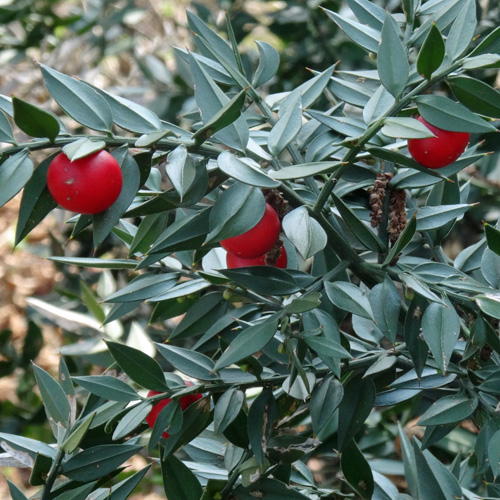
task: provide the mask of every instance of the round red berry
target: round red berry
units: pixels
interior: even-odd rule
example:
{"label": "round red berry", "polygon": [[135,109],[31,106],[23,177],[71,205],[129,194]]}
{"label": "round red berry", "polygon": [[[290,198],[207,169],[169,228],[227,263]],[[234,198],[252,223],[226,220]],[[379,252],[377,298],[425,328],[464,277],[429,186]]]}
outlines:
{"label": "round red berry", "polygon": [[[171,398],[167,398],[163,399],[154,405],[149,413],[146,418],[146,421],[150,428],[153,428],[156,421],[159,415],[163,408],[171,402]],[[190,394],[183,396],[179,399],[179,403],[183,411],[189,406],[193,403],[199,400],[203,397],[202,394]],[[155,395],[162,394],[162,392],[154,391],[150,390],[147,395],[148,398]],[[189,381],[184,381],[186,386],[191,386],[194,384]],[[163,434],[163,438],[168,438],[169,434],[165,431]]]}
{"label": "round red berry", "polygon": [[122,172],[118,163],[112,155],[103,150],[71,162],[64,152],[57,155],[51,163],[47,173],[47,186],[52,197],[61,207],[71,211],[83,214],[97,214],[109,208],[116,200],[120,194],[122,187]]}
{"label": "round red berry", "polygon": [[264,255],[272,248],[278,239],[281,228],[281,224],[278,216],[275,210],[266,202],[264,215],[258,223],[250,230],[240,235],[220,241],[220,244],[225,250],[235,256],[247,259],[256,258]]}
{"label": "round red berry", "polygon": [[417,139],[408,139],[408,149],[413,159],[423,166],[432,169],[436,169],[444,167],[454,162],[459,158],[466,148],[470,138],[470,134],[465,132],[455,132],[440,129],[428,123],[421,116],[417,119],[424,124],[436,137]]}

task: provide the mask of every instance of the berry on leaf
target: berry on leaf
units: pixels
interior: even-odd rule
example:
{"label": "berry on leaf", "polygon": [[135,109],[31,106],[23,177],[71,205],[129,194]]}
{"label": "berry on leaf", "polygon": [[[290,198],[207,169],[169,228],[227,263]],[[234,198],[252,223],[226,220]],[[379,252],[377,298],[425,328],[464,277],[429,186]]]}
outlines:
{"label": "berry on leaf", "polygon": [[220,241],[220,244],[226,251],[235,256],[247,259],[253,259],[264,255],[272,248],[278,239],[281,228],[280,220],[276,212],[270,204],[266,203],[264,215],[256,225],[248,231],[240,235]]}
{"label": "berry on leaf", "polygon": [[[150,428],[153,428],[156,421],[160,413],[166,405],[167,406],[171,401],[171,398],[167,398],[163,399],[154,405],[149,413],[146,418],[146,421]],[[179,398],[179,403],[183,411],[193,403],[203,398],[202,394],[188,394]],[[147,395],[148,398],[162,393],[163,392],[154,391],[150,390]],[[188,380],[184,381],[186,386],[191,386],[194,384]],[[163,434],[163,438],[168,438],[169,434],[165,431]]]}
{"label": "berry on leaf", "polygon": [[413,159],[423,166],[432,169],[436,169],[444,167],[454,162],[459,158],[466,148],[471,134],[464,132],[456,132],[444,130],[436,127],[430,124],[421,117],[417,119],[424,124],[436,137],[417,139],[408,139],[408,149]]}
{"label": "berry on leaf", "polygon": [[47,173],[47,186],[52,197],[63,209],[83,214],[97,214],[109,208],[116,200],[120,194],[122,187],[122,172],[118,163],[112,155],[103,150],[82,158],[71,161],[64,152],[57,155],[51,163]]}

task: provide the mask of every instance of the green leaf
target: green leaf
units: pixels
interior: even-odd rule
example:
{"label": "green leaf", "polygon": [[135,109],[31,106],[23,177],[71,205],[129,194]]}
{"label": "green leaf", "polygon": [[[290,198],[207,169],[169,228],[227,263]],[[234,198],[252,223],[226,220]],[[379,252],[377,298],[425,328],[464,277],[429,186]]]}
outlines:
{"label": "green leaf", "polygon": [[102,150],[107,144],[103,141],[95,140],[88,138],[81,138],[65,145],[62,149],[66,156],[72,161],[83,158],[97,152]]}
{"label": "green leaf", "polygon": [[340,343],[336,342],[332,339],[327,337],[315,336],[305,336],[301,336],[306,343],[306,344],[317,353],[319,357],[351,359],[352,357],[348,351],[342,347]]}
{"label": "green leaf", "polygon": [[234,269],[223,269],[219,270],[220,274],[224,275],[234,282],[258,293],[269,295],[288,295],[299,291],[301,287],[293,275],[288,271],[270,266],[253,266]]}
{"label": "green leaf", "polygon": [[440,398],[429,407],[418,421],[418,425],[431,426],[441,425],[460,422],[468,418],[474,412],[478,405],[478,398],[470,398],[464,394],[455,394]]}
{"label": "green leaf", "polygon": [[406,343],[417,374],[420,379],[428,354],[428,346],[421,337],[421,323],[423,313],[428,304],[426,300],[419,295],[415,295],[411,301],[406,315],[404,329],[404,339]]}
{"label": "green leaf", "polygon": [[86,258],[87,257],[49,257],[48,260],[69,265],[69,264],[84,267],[100,269],[135,269],[137,265],[137,261],[134,260],[118,259]]}
{"label": "green leaf", "polygon": [[[190,30],[203,39],[217,52],[236,69],[238,66],[235,56],[229,44],[210,28],[197,16],[192,12],[188,10],[187,15]],[[195,37],[195,41],[198,42],[198,41]],[[203,46],[199,48],[202,50]]]}
{"label": "green leaf", "polygon": [[14,113],[14,121],[23,132],[32,137],[42,138],[46,137],[53,142],[58,135],[60,130],[60,125],[58,120],[55,115],[50,112],[31,104],[14,96],[12,101]]}
{"label": "green leaf", "polygon": [[381,30],[385,19],[386,13],[384,9],[368,0],[347,0],[347,3],[352,11],[360,22],[369,26],[377,30]]}
{"label": "green leaf", "polygon": [[16,229],[16,233],[15,244],[17,245],[52,211],[57,205],[50,194],[46,185],[46,175],[51,162],[56,155],[52,155],[42,161],[34,171],[31,177],[25,185],[21,201]]}
{"label": "green leaf", "polygon": [[440,228],[449,222],[455,220],[469,210],[472,205],[462,204],[455,205],[446,205],[434,207],[432,206],[421,207],[416,211],[417,221],[417,231],[427,231]]}
{"label": "green leaf", "polygon": [[322,10],[339,26],[341,30],[359,46],[371,52],[376,53],[378,52],[381,38],[381,33],[377,30],[365,25],[359,23],[330,10],[323,8]]}
{"label": "green leaf", "polygon": [[373,312],[369,301],[366,295],[361,291],[359,287],[347,282],[338,281],[333,283],[325,282],[325,290],[329,299],[336,307],[367,319],[374,320]]}
{"label": "green leaf", "polygon": [[374,483],[372,471],[366,459],[353,439],[352,438],[342,451],[340,463],[343,475],[351,487],[364,499],[371,499],[374,491]]}
{"label": "green leaf", "polygon": [[500,62],[500,55],[496,54],[485,54],[480,56],[468,57],[466,58],[463,64],[463,68],[468,70],[486,67],[496,65]]}
{"label": "green leaf", "polygon": [[280,186],[280,183],[270,178],[261,168],[259,164],[250,158],[243,158],[235,156],[230,151],[225,151],[220,154],[217,159],[217,164],[220,170],[229,176],[243,183],[253,186],[265,188],[276,188]]}
{"label": "green leaf", "polygon": [[73,379],[77,384],[100,397],[114,401],[123,401],[127,402],[139,400],[139,396],[133,388],[125,382],[113,376],[101,375],[97,376],[81,376],[73,377]]}
{"label": "green leaf", "polygon": [[461,104],[453,101],[446,97],[438,95],[422,95],[415,98],[419,113],[427,122],[441,129],[459,132],[480,133],[495,132],[497,129],[476,115]]}
{"label": "green leaf", "polygon": [[500,118],[500,92],[499,92],[486,83],[471,77],[463,76],[449,77],[447,81],[453,93],[461,103],[475,113],[494,118]]}
{"label": "green leaf", "polygon": [[274,424],[278,416],[278,408],[271,388],[264,388],[251,405],[248,415],[247,427],[250,446],[259,463],[263,464],[265,457],[265,450],[267,446],[267,442],[272,434]]}
{"label": "green leaf", "polygon": [[500,255],[500,230],[499,230],[487,223],[483,223],[485,231],[486,240],[488,245],[488,248],[494,252],[495,254]]}
{"label": "green leaf", "polygon": [[120,290],[107,297],[104,302],[132,302],[140,300],[145,300],[165,292],[169,290],[177,283],[179,276],[177,273],[167,273],[165,274],[142,274],[133,279],[130,283]]}
{"label": "green leaf", "polygon": [[6,115],[0,109],[0,142],[4,142],[12,144],[15,144],[15,141],[11,125]]}
{"label": "green leaf", "polygon": [[312,425],[314,433],[318,435],[321,431],[331,420],[343,397],[344,391],[342,384],[331,374],[324,378],[321,384],[314,391],[311,398],[310,408]]}
{"label": "green leaf", "polygon": [[196,279],[193,280],[182,282],[178,284],[166,292],[162,293],[151,298],[148,302],[154,303],[169,300],[175,298],[184,297],[201,291],[211,286],[211,283],[203,279]]}
{"label": "green leaf", "polygon": [[214,409],[214,432],[216,436],[221,435],[225,430],[237,417],[244,404],[245,396],[243,392],[235,387],[233,387],[224,392],[217,402]]}
{"label": "green leaf", "polygon": [[64,463],[61,469],[62,474],[70,478],[83,482],[89,482],[103,477],[115,471],[117,467],[140,451],[143,445],[119,444],[114,445],[103,445],[91,447],[86,449],[74,456]]}
{"label": "green leaf", "polygon": [[384,268],[391,265],[394,260],[409,244],[412,240],[417,228],[417,223],[416,214],[414,214],[407,223],[405,228],[394,245],[392,247],[382,265],[383,269]]}
{"label": "green leaf", "polygon": [[140,385],[150,390],[161,391],[168,388],[165,381],[165,377],[161,366],[152,358],[143,352],[139,350],[123,344],[107,341],[106,344],[111,354],[123,371],[133,380]]}
{"label": "green leaf", "polygon": [[22,492],[19,488],[6,478],[6,479],[11,497],[11,500],[28,500],[28,499]]}
{"label": "green leaf", "polygon": [[167,498],[178,500],[200,500],[203,492],[202,488],[197,478],[191,470],[179,459],[172,455],[161,460],[161,467],[164,490]]}
{"label": "green leaf", "polygon": [[352,375],[344,384],[344,395],[339,406],[338,445],[339,449],[343,451],[344,446],[348,446],[350,441],[361,428],[369,415],[375,403],[375,387],[371,379],[367,378],[363,379]]}
{"label": "green leaf", "polygon": [[381,32],[381,42],[378,50],[377,67],[381,82],[384,86],[395,98],[399,97],[405,88],[409,74],[409,65],[406,51],[400,39],[400,30],[398,24],[390,14],[387,12]]}
{"label": "green leaf", "polygon": [[181,200],[192,185],[196,176],[196,170],[192,156],[188,154],[186,146],[180,145],[169,153],[166,168],[166,172],[173,186],[179,195]]}
{"label": "green leaf", "polygon": [[268,145],[270,153],[275,157],[278,157],[285,147],[291,143],[301,129],[302,123],[302,100],[300,92],[296,90],[289,95],[285,101],[280,104],[279,120],[273,126],[268,136]]}
{"label": "green leaf", "polygon": [[113,124],[113,118],[109,107],[105,99],[86,83],[61,73],[42,64],[39,64],[44,78],[46,87],[53,98],[67,114],[79,123],[91,129],[104,132],[110,132]]}
{"label": "green leaf", "polygon": [[215,368],[215,364],[210,358],[203,354],[192,350],[165,344],[156,343],[157,349],[162,356],[179,371],[187,375],[200,380],[215,380],[219,378],[214,374]]}
{"label": "green leaf", "polygon": [[57,381],[53,378],[44,370],[36,365],[33,365],[34,373],[48,417],[55,422],[59,422],[66,428],[69,424],[70,413],[71,409],[66,394]]}
{"label": "green leaf", "polygon": [[276,73],[279,69],[280,59],[279,52],[271,45],[263,41],[256,41],[257,46],[259,53],[259,64],[253,79],[252,84],[253,87],[258,87],[269,81]]}
{"label": "green leaf", "polygon": [[[120,482],[114,485],[108,490],[106,489],[103,494],[96,497],[91,500],[126,500],[132,492],[136,486],[140,483],[144,476],[148,471],[151,465],[147,465],[146,467]],[[74,500],[76,499],[69,498],[66,500]]]}
{"label": "green leaf", "polygon": [[383,85],[380,85],[364,107],[363,112],[363,118],[366,124],[369,124],[382,117],[391,109],[395,102],[395,98],[387,91]]}
{"label": "green leaf", "polygon": [[479,295],[475,297],[475,301],[481,310],[486,314],[495,318],[500,319],[500,294],[489,294]]}
{"label": "green leaf", "polygon": [[222,194],[216,201],[210,213],[210,219],[209,223],[210,231],[204,244],[222,240],[242,234],[251,229],[258,223],[264,214],[265,208],[265,200],[261,191],[245,184],[237,182],[227,189]]}
{"label": "green leaf", "polygon": [[468,48],[471,41],[472,41],[477,26],[476,9],[476,4],[475,0],[466,0],[465,5],[463,5],[452,25],[448,34],[446,42],[446,53],[452,62],[453,61],[460,57]]}
{"label": "green leaf", "polygon": [[494,54],[498,54],[500,51],[500,27],[496,27],[494,30],[487,34],[485,38],[479,43],[469,55],[469,57],[477,56],[481,54],[489,53]]}
{"label": "green leaf", "polygon": [[20,191],[28,181],[32,175],[33,171],[33,164],[29,156],[29,149],[25,149],[8,158],[2,163],[0,165],[0,184],[1,188],[0,195],[0,208],[4,205]]}
{"label": "green leaf", "polygon": [[[226,105],[230,102],[230,99],[226,96],[196,59],[190,53],[190,65],[195,84],[195,97],[198,108],[199,106],[204,123],[208,123],[211,118],[215,116]],[[248,127],[245,118],[241,115],[231,124],[216,133],[214,137],[222,143],[239,151],[244,152],[248,142],[249,136]]]}
{"label": "green leaf", "polygon": [[288,314],[300,314],[312,310],[316,309],[321,303],[321,298],[322,296],[320,292],[314,292],[305,294],[298,298],[296,298],[286,306],[286,310]]}
{"label": "green leaf", "polygon": [[275,334],[281,317],[281,313],[276,313],[262,321],[239,332],[237,336],[216,362],[214,369],[219,370],[256,353],[265,347],[271,341]]}
{"label": "green leaf", "polygon": [[79,445],[82,440],[85,436],[91,425],[96,414],[95,412],[90,414],[82,420],[78,426],[73,430],[68,438],[62,443],[61,448],[64,452],[70,454],[74,452]]}
{"label": "green leaf", "polygon": [[147,253],[152,245],[164,231],[168,220],[168,213],[159,213],[161,214],[146,215],[142,220],[130,245],[129,252],[129,257],[137,253]]}
{"label": "green leaf", "polygon": [[39,454],[49,458],[54,459],[57,451],[45,443],[33,439],[15,435],[14,434],[4,433],[0,432],[0,441],[4,441],[15,449],[28,454],[34,461]]}
{"label": "green leaf", "polygon": [[422,451],[415,437],[413,439],[413,445],[417,474],[419,485],[420,498],[431,498],[434,500],[448,500],[451,498],[462,498],[462,490],[457,480],[450,471],[435,458],[426,450]]}
{"label": "green leaf", "polygon": [[151,110],[141,105],[120,96],[114,95],[87,83],[93,89],[104,98],[110,108],[113,119],[117,126],[129,131],[143,134],[156,132],[162,129],[162,123],[158,116]]}
{"label": "green leaf", "polygon": [[121,417],[113,433],[112,438],[114,440],[118,440],[124,438],[138,427],[145,419],[152,409],[152,404],[146,401],[131,409],[131,410]]}
{"label": "green leaf", "polygon": [[154,424],[148,444],[148,452],[151,452],[156,446],[158,442],[165,432],[168,431],[167,434],[175,435],[182,429],[183,423],[183,410],[178,400],[171,400],[163,407]]}
{"label": "green leaf", "polygon": [[132,202],[139,188],[140,176],[139,168],[133,157],[127,154],[127,147],[122,147],[112,152],[112,154],[121,166],[124,183],[120,195],[110,208],[100,213],[93,216],[93,236],[94,246],[98,247],[110,233],[117,222]]}
{"label": "green leaf", "polygon": [[82,294],[82,302],[84,303],[88,310],[98,321],[102,323],[105,319],[106,315],[104,311],[100,305],[96,297],[90,288],[82,281],[80,281],[80,287]]}
{"label": "green leaf", "polygon": [[290,241],[295,247],[303,258],[306,259],[314,255],[325,248],[327,241],[327,234],[317,221],[310,216],[306,208],[302,206],[293,210],[286,215],[282,222],[282,227],[285,234]]}
{"label": "green leaf", "polygon": [[451,304],[443,305],[432,302],[426,310],[422,319],[422,332],[425,340],[439,368],[445,373],[447,369],[460,332],[460,320],[457,313]]}
{"label": "green leaf", "polygon": [[382,133],[388,137],[409,139],[411,138],[420,139],[424,138],[435,137],[428,127],[416,119],[408,117],[388,117],[384,119],[384,125],[381,130]]}
{"label": "green leaf", "polygon": [[401,450],[403,459],[405,475],[407,479],[409,488],[413,498],[420,498],[418,492],[418,488],[420,480],[417,474],[417,469],[414,451],[410,441],[403,428],[400,422],[398,422],[398,427],[401,444]]}
{"label": "green leaf", "polygon": [[391,343],[395,343],[398,330],[398,322],[401,303],[400,295],[393,282],[390,278],[386,277],[384,282],[373,287],[369,295],[369,300],[377,326],[384,335]]}
{"label": "green leaf", "polygon": [[298,179],[325,173],[333,173],[342,164],[338,162],[323,161],[325,162],[320,162],[306,163],[283,168],[283,169],[269,172],[269,176],[275,179],[282,180]]}
{"label": "green leaf", "polygon": [[358,241],[367,248],[375,252],[384,252],[387,250],[384,244],[372,230],[368,228],[342,200],[333,193],[331,194],[332,198],[342,218]]}
{"label": "green leaf", "polygon": [[418,73],[428,80],[430,80],[434,72],[440,67],[445,55],[445,45],[441,34],[434,21],[419,52],[417,60],[417,69]]}
{"label": "green leaf", "polygon": [[198,145],[204,142],[219,131],[227,127],[236,121],[241,115],[246,98],[247,89],[243,89],[226,103],[222,108],[207,121],[204,124],[204,125],[193,134],[192,138]]}
{"label": "green leaf", "polygon": [[491,438],[488,445],[488,457],[490,464],[495,480],[500,474],[500,459],[499,461],[500,453],[500,431],[496,431]]}

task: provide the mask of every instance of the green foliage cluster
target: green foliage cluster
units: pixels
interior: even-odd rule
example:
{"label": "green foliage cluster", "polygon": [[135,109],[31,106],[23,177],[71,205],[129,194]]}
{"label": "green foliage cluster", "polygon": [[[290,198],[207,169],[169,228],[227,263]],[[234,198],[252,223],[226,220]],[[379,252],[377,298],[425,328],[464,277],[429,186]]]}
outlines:
{"label": "green foliage cluster", "polygon": [[[81,340],[63,347],[58,376],[34,366],[34,373],[53,436],[44,440],[0,431],[1,465],[31,467],[30,484],[40,487],[40,499],[126,499],[151,467],[160,470],[167,499],[210,500],[357,498],[382,500],[499,498],[500,405],[500,232],[497,205],[489,199],[499,153],[487,156],[480,147],[483,138],[495,137],[500,116],[500,93],[491,85],[500,63],[500,28],[491,28],[487,14],[480,24],[475,0],[389,2],[390,11],[367,0],[347,0],[349,14],[336,4],[319,12],[338,36],[347,37],[367,57],[361,69],[333,60],[305,81],[276,93],[264,93],[280,69],[280,54],[269,42],[258,42],[259,64],[249,67],[227,14],[227,41],[198,15],[187,12],[196,51],[178,51],[194,84],[195,107],[189,113],[193,129],[184,130],[137,103],[40,64],[47,90],[65,114],[93,133],[75,135],[65,129],[59,117],[21,98],[0,96],[0,140],[10,144],[0,151],[0,207],[23,189],[15,240],[18,245],[55,207],[45,183],[51,155],[35,167],[31,152],[60,148],[73,160],[107,147],[123,170],[124,187],[117,201],[106,211],[93,216],[77,215],[69,219],[73,239],[90,229],[95,256],[52,256],[55,263],[101,270],[97,292],[83,283],[81,299],[92,317],[32,298],[33,308],[80,334]],[[269,266],[228,269],[219,242],[255,227],[269,193],[286,204],[281,228],[290,263],[285,270]],[[407,140],[430,137],[416,114],[439,128],[472,134],[468,150],[454,163],[437,171],[422,167],[407,154]],[[444,251],[451,235],[460,231],[468,220],[484,220],[484,234],[452,257]],[[138,453],[151,457],[146,468],[126,477],[122,464]],[[166,397],[172,398],[151,431],[144,421],[154,404]],[[9,354],[8,373],[36,351]],[[313,457],[330,470],[319,479],[306,466]],[[423,429],[421,437],[409,437],[403,427],[415,418]],[[187,393],[204,396],[182,412],[178,400]],[[409,490],[401,493],[385,474],[404,476]],[[34,139],[18,144],[11,123]],[[182,320],[168,332],[161,326],[184,313]],[[14,500],[26,498],[18,487],[8,483]],[[89,365],[107,368],[102,375],[90,374]],[[149,324],[159,326],[145,333],[145,311]],[[196,383],[186,388],[179,373]],[[99,251],[106,243],[115,253]],[[369,224],[379,219],[376,232]],[[162,393],[147,398],[148,390]]]}

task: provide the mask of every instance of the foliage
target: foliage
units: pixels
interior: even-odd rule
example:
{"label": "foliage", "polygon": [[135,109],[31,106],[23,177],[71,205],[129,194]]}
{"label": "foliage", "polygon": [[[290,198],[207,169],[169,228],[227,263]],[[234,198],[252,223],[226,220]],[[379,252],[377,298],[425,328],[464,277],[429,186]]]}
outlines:
{"label": "foliage", "polygon": [[[293,88],[266,93],[280,66],[280,55],[270,43],[259,42],[259,63],[250,68],[227,15],[228,42],[192,11],[187,16],[197,50],[181,53],[194,85],[195,107],[189,113],[193,129],[181,129],[139,104],[42,65],[41,74],[49,93],[66,115],[92,132],[76,135],[66,131],[58,117],[30,103],[0,95],[0,141],[11,144],[0,150],[0,205],[23,190],[16,236],[17,245],[56,207],[45,185],[50,156],[35,167],[33,152],[63,148],[70,159],[83,158],[106,146],[123,170],[124,187],[118,199],[107,211],[94,215],[77,215],[68,220],[73,238],[90,232],[94,249],[84,256],[53,256],[56,263],[100,270],[98,288],[82,284],[81,298],[88,315],[33,298],[30,305],[81,338],[62,347],[59,374],[50,374],[35,365],[33,369],[52,436],[44,440],[1,431],[2,465],[31,467],[30,484],[40,487],[39,499],[127,498],[151,466],[161,472],[167,499],[336,498],[401,499],[497,498],[499,493],[500,420],[498,416],[500,359],[500,234],[497,203],[489,201],[499,186],[494,180],[499,154],[485,155],[480,141],[495,136],[499,94],[491,84],[500,61],[500,29],[477,21],[475,0],[389,2],[393,12],[365,0],[348,0],[349,14],[337,4],[321,13],[339,36],[347,36],[366,57],[361,70],[333,61]],[[279,211],[289,264],[286,269],[264,266],[228,269],[219,242],[253,228],[267,200]],[[407,140],[430,136],[414,115],[418,114],[435,127],[472,134],[468,149],[456,162],[438,170],[427,170],[407,155]],[[456,257],[446,253],[448,242],[471,221],[486,221],[479,241],[466,242]],[[0,346],[8,361],[1,373],[10,373],[39,351],[27,342],[22,355],[9,349],[8,334],[2,334]],[[165,429],[144,424],[153,404],[168,396],[172,401],[159,418],[168,429],[168,440],[161,437]],[[131,475],[122,474],[124,463],[136,453],[151,456],[148,467]],[[402,494],[384,474],[403,475],[409,488]],[[182,412],[177,401],[188,393],[204,395]],[[331,472],[313,476],[307,466],[315,458]],[[404,427],[415,419],[423,429],[417,438]],[[12,124],[34,139],[18,144]],[[12,498],[27,498],[11,482]],[[179,374],[195,381],[187,388]],[[34,325],[30,333],[35,341],[40,334]],[[172,329],[169,320],[184,315]]]}

